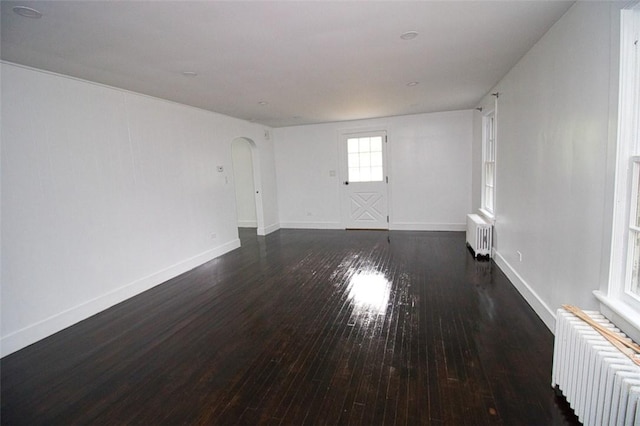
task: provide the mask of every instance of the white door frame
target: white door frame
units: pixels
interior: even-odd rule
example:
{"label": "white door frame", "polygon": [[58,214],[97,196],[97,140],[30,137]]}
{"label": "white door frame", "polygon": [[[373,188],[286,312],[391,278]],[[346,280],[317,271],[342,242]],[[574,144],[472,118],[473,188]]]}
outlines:
{"label": "white door frame", "polygon": [[[338,157],[340,162],[338,170],[340,178],[339,182],[341,207],[340,211],[342,227],[346,229],[377,229],[386,230],[390,229],[390,212],[391,208],[390,199],[390,191],[388,183],[389,175],[389,154],[387,140],[387,133],[386,129],[374,128],[363,128],[361,129],[350,129],[339,132],[338,137],[338,147],[339,153]],[[348,137],[355,136],[365,136],[368,134],[377,134],[383,134],[383,167],[384,191],[383,195],[386,200],[386,224],[384,227],[374,226],[370,228],[364,226],[361,228],[349,226],[348,210],[350,201],[345,188],[345,182],[348,182],[348,167],[347,150],[345,144]]]}
{"label": "white door frame", "polygon": [[[266,235],[264,221],[264,214],[262,194],[262,182],[260,170],[259,152],[256,144],[251,138],[245,137],[236,137],[231,141],[231,145],[235,141],[239,139],[246,141],[251,149],[251,154],[253,173],[254,185],[257,229],[257,235]],[[235,185],[235,179],[234,182],[234,194],[236,190]]]}

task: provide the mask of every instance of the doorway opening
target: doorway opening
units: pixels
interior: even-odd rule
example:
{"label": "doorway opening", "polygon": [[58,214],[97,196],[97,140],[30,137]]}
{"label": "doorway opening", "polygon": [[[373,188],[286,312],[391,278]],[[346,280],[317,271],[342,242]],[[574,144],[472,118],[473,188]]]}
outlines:
{"label": "doorway opening", "polygon": [[262,203],[260,191],[260,175],[258,167],[257,154],[257,148],[255,144],[251,139],[240,137],[232,140],[232,160],[236,201],[236,206],[237,222],[238,228],[250,228],[255,229],[258,235],[264,235],[264,229],[262,207]]}

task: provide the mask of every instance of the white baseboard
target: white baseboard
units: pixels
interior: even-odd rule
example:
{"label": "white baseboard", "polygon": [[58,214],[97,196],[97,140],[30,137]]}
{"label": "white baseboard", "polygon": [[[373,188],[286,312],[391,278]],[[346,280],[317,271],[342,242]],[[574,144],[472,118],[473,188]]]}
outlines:
{"label": "white baseboard", "polygon": [[340,229],[345,230],[344,226],[339,222],[281,222],[281,228],[298,229]]}
{"label": "white baseboard", "polygon": [[494,251],[494,261],[528,303],[553,334],[555,330],[556,317],[555,313],[537,294],[528,284],[504,258],[498,251]]}
{"label": "white baseboard", "polygon": [[257,235],[264,236],[276,231],[280,229],[280,224],[276,223],[263,227],[264,228],[258,227],[257,231]]}
{"label": "white baseboard", "polygon": [[93,299],[92,299],[7,335],[0,338],[0,356],[5,356],[51,335],[132,297],[165,282],[170,279],[205,263],[228,252],[240,247],[240,240],[236,239],[227,243],[177,263],[155,273],[132,282]]}
{"label": "white baseboard", "polygon": [[421,223],[399,222],[392,222],[390,225],[390,230],[424,231],[466,231],[466,223]]}
{"label": "white baseboard", "polygon": [[[466,224],[432,223],[411,223],[395,222],[390,224],[389,229],[394,230],[421,231],[466,231]],[[344,225],[340,222],[281,222],[281,228],[298,229],[334,229],[338,230],[345,229]]]}

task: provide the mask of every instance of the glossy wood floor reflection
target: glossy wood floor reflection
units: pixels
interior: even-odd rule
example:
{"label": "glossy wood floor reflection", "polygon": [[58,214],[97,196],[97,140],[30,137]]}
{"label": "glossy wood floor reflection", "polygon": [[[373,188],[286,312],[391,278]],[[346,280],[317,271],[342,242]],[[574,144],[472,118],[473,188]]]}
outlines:
{"label": "glossy wood floor reflection", "polygon": [[263,238],[242,229],[242,248],[234,251],[1,360],[2,418],[3,425],[106,424],[271,424],[438,425],[527,424],[534,425],[577,424],[563,400],[556,398],[550,384],[553,336],[493,263],[474,260],[465,248],[464,233],[281,230]]}

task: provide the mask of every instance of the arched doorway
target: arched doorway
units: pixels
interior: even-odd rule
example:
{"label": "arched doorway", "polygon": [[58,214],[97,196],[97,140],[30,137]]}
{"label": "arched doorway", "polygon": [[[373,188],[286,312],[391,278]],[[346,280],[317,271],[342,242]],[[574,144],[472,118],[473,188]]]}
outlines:
{"label": "arched doorway", "polygon": [[260,178],[258,163],[257,148],[254,142],[250,139],[242,137],[238,137],[232,141],[232,159],[236,200],[237,223],[239,228],[257,228],[258,235],[264,235],[264,231]]}

